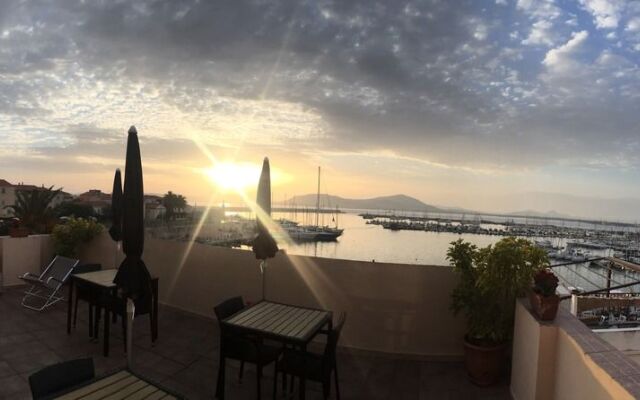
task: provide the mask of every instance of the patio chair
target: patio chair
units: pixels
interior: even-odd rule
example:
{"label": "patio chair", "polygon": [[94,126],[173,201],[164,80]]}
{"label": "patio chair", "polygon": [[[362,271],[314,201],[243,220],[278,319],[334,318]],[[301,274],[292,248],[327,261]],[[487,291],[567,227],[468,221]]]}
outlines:
{"label": "patio chair", "polygon": [[219,349],[220,365],[216,388],[216,398],[220,399],[224,399],[225,373],[223,366],[225,358],[237,360],[240,364],[239,380],[242,380],[245,362],[251,363],[256,365],[257,386],[257,398],[260,399],[261,393],[261,380],[263,367],[277,360],[282,350],[280,347],[263,344],[259,339],[249,336],[240,334],[233,330],[229,329],[220,322],[225,319],[240,311],[245,307],[242,297],[233,297],[217,305],[214,309],[220,328],[220,345]]}
{"label": "patio chair", "polygon": [[46,367],[29,376],[29,383],[32,395],[34,400],[47,398],[56,393],[91,380],[95,378],[95,372],[93,359],[87,358],[68,361]]}
{"label": "patio chair", "polygon": [[[63,299],[64,297],[58,294],[63,285],[66,283],[73,270],[79,262],[79,260],[60,256],[56,256],[39,276],[31,273],[27,273],[18,277],[32,286],[26,291],[22,301],[22,306],[37,311],[41,311]],[[36,304],[28,304],[33,298]]]}
{"label": "patio chair", "polygon": [[[89,335],[92,339],[94,337],[94,333],[93,329],[94,325],[94,312],[96,308],[96,296],[90,285],[77,280],[74,285],[75,287],[73,323],[73,327],[76,327],[78,311],[78,305],[80,300],[84,301],[88,303],[89,317]],[[102,268],[101,264],[85,264],[81,265],[77,265],[71,274],[74,275],[91,272],[100,271]]]}
{"label": "patio chair", "polygon": [[335,324],[331,330],[324,330],[320,332],[328,335],[327,340],[323,354],[319,354],[287,348],[284,349],[282,356],[276,363],[276,373],[274,378],[273,397],[276,400],[277,390],[277,382],[278,374],[282,373],[282,388],[285,392],[287,384],[287,376],[291,375],[290,391],[293,390],[294,382],[294,378],[304,376],[308,380],[322,383],[323,391],[323,396],[326,400],[329,397],[331,384],[331,374],[334,374],[336,390],[336,399],[339,400],[340,396],[338,379],[336,351],[338,340],[346,319],[346,313],[340,313]]}

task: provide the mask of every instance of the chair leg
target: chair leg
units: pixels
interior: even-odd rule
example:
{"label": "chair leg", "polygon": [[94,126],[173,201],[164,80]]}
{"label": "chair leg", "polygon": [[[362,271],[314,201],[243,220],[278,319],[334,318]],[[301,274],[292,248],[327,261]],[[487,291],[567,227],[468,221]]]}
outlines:
{"label": "chair leg", "polygon": [[257,395],[256,399],[259,400],[261,399],[261,390],[262,370],[262,366],[258,364],[257,367],[256,375],[257,377]]}
{"label": "chair leg", "polygon": [[221,352],[220,356],[219,367],[216,388],[216,392],[215,397],[220,400],[224,400],[225,380],[225,361],[224,356]]}
{"label": "chair leg", "polygon": [[125,354],[127,351],[127,342],[126,338],[127,332],[127,318],[123,317],[122,318],[122,325],[123,339]]}
{"label": "chair leg", "polygon": [[77,319],[78,302],[79,302],[78,296],[76,294],[75,299],[74,314],[73,321],[73,325],[74,329],[76,327]]}
{"label": "chair leg", "polygon": [[97,305],[95,305],[94,322],[94,327],[93,331],[95,340],[96,339],[98,339],[99,335],[99,329],[101,317],[102,310],[100,309],[102,308]]}
{"label": "chair leg", "polygon": [[[94,334],[93,330],[94,314],[94,308],[92,304],[90,302],[89,305],[89,324],[88,322],[89,328],[89,334],[90,338],[93,338]],[[77,310],[76,313],[77,315]]]}
{"label": "chair leg", "polygon": [[291,378],[289,385],[289,393],[292,394],[293,394],[295,385],[295,375],[292,375]]}
{"label": "chair leg", "polygon": [[336,396],[336,400],[340,400],[340,394],[339,385],[338,380],[339,382],[338,376],[337,365],[334,365],[334,374],[335,384]]}
{"label": "chair leg", "polygon": [[276,362],[274,364],[274,373],[273,392],[273,400],[276,400],[277,394],[278,373],[278,366],[277,359]]}
{"label": "chair leg", "polygon": [[322,382],[322,384],[323,398],[326,400],[329,398],[330,392],[330,380],[331,380],[330,376],[329,376],[327,381]]}
{"label": "chair leg", "polygon": [[287,383],[288,377],[286,373],[282,372],[282,390],[283,394],[286,394],[287,392]]}

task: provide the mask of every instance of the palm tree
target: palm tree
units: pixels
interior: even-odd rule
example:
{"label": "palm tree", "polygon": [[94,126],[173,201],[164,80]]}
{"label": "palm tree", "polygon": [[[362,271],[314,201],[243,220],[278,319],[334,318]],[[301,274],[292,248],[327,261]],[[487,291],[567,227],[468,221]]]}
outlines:
{"label": "palm tree", "polygon": [[171,219],[175,218],[178,214],[182,214],[187,205],[186,198],[182,195],[173,193],[170,191],[166,194],[165,194],[162,200],[163,205],[166,209],[166,218]]}
{"label": "palm tree", "polygon": [[50,206],[51,202],[58,193],[60,193],[61,189],[53,190],[53,186],[46,188],[41,188],[30,190],[21,190],[16,192],[16,203],[9,207],[13,209],[14,216],[20,219],[20,224],[37,233],[48,233],[52,227],[55,220],[55,216],[53,210]]}

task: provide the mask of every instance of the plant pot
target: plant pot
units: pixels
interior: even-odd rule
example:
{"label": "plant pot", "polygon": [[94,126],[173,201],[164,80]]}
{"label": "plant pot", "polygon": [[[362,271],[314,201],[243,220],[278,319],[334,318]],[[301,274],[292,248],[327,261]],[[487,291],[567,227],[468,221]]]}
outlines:
{"label": "plant pot", "polygon": [[489,386],[498,382],[502,376],[506,363],[506,343],[490,346],[486,346],[470,343],[465,336],[465,365],[471,382],[479,386]]}
{"label": "plant pot", "polygon": [[8,231],[10,237],[16,238],[27,237],[29,234],[29,229],[25,227],[10,227]]}
{"label": "plant pot", "polygon": [[553,321],[556,317],[559,305],[560,299],[558,295],[544,296],[532,290],[529,293],[529,298],[531,307],[535,315],[542,321]]}

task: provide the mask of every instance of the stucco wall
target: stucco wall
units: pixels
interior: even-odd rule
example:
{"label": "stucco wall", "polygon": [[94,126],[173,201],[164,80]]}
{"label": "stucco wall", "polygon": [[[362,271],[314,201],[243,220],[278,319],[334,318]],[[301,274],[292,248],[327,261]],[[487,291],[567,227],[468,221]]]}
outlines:
{"label": "stucco wall", "polygon": [[561,309],[556,320],[551,323],[542,323],[532,315],[525,301],[519,301],[516,306],[516,322],[515,326],[511,383],[511,393],[515,400],[542,399],[633,399],[637,391],[636,376],[640,378],[640,370],[629,358],[599,337],[567,311]]}
{"label": "stucco wall", "polygon": [[[421,356],[460,357],[462,350],[462,340],[465,329],[464,319],[453,317],[449,309],[450,293],[456,283],[456,277],[450,267],[420,266],[363,262],[295,256],[289,256],[281,253],[274,259],[269,261],[266,274],[266,296],[268,300],[348,312],[348,319],[343,336],[343,345],[361,349]],[[161,302],[209,317],[213,317],[213,306],[231,296],[242,295],[246,300],[255,302],[261,299],[261,277],[258,262],[250,251],[231,249],[194,244],[186,256],[188,243],[148,238],[146,242],[144,259],[151,272],[160,277]]]}
{"label": "stucco wall", "polygon": [[24,238],[14,238],[6,236],[0,237],[0,248],[1,260],[0,265],[3,276],[3,285],[8,286],[19,285],[23,283],[18,276],[28,272],[35,274],[40,274],[42,268],[48,264],[52,258],[53,252],[49,235],[32,235]]}
{"label": "stucco wall", "polygon": [[[464,317],[454,317],[449,308],[451,291],[458,280],[450,267],[376,263],[297,256],[288,256],[282,252],[274,259],[269,261],[266,274],[266,291],[268,300],[348,312],[348,319],[341,342],[346,346],[359,349],[434,358],[460,358],[465,326]],[[213,319],[213,306],[231,296],[242,295],[248,302],[261,300],[261,276],[258,262],[250,251],[195,244],[187,251],[190,243],[146,238],[144,259],[151,273],[160,278],[160,302]],[[22,283],[14,277],[27,271],[38,273],[45,259],[50,260],[53,254],[50,237],[13,239],[3,247],[3,259],[10,259],[9,264],[13,266],[5,276],[13,278],[8,284]],[[123,257],[105,232],[79,251],[82,263],[98,262],[105,268],[112,268],[120,263]]]}

